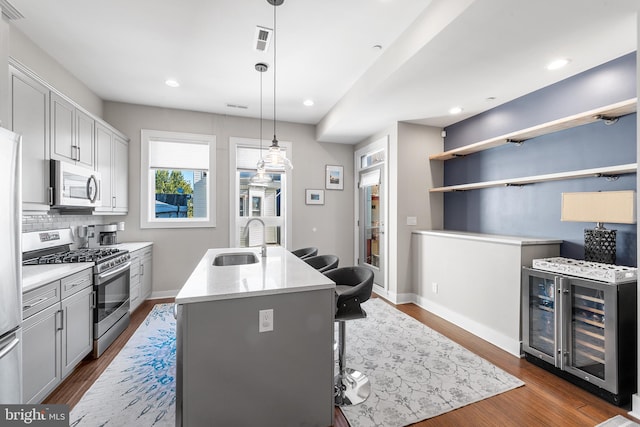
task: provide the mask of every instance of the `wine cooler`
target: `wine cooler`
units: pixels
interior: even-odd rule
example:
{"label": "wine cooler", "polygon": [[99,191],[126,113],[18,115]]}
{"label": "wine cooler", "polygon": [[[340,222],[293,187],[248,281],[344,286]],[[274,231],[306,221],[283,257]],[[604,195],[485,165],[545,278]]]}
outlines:
{"label": "wine cooler", "polygon": [[[570,274],[524,267],[522,282],[522,300],[523,351],[526,359],[619,406],[626,405],[636,390],[637,348],[636,341],[637,331],[636,279],[616,279],[614,283],[574,276]],[[579,274],[584,275],[585,270],[581,269]]]}

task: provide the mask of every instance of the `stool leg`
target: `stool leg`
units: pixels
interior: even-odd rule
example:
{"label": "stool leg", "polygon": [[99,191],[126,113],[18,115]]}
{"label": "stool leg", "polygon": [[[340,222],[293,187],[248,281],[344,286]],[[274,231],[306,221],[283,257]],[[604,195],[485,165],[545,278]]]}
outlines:
{"label": "stool leg", "polygon": [[370,393],[370,384],[369,379],[361,372],[345,367],[346,340],[345,321],[339,321],[338,354],[339,373],[336,375],[334,383],[334,404],[337,406],[347,406],[356,405],[365,401],[368,397]]}

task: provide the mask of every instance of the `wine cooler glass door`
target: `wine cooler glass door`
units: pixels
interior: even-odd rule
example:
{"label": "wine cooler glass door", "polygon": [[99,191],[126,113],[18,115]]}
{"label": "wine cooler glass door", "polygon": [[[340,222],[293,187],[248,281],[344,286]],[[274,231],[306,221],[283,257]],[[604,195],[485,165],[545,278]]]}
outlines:
{"label": "wine cooler glass door", "polygon": [[570,300],[570,304],[567,322],[570,322],[568,341],[568,357],[566,370],[598,386],[606,389],[613,393],[617,393],[617,371],[615,360],[616,337],[615,332],[615,304],[616,290],[615,286],[580,280],[571,280],[568,285]]}
{"label": "wine cooler glass door", "polygon": [[523,347],[524,351],[555,365],[558,345],[557,329],[558,325],[558,314],[556,304],[556,298],[557,292],[556,279],[553,275],[525,270],[523,279],[523,333]]}

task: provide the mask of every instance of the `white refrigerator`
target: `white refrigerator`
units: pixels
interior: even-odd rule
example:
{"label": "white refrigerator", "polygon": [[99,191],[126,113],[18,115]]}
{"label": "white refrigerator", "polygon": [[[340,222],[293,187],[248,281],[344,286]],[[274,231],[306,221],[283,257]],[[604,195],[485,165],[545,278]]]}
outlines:
{"label": "white refrigerator", "polygon": [[2,201],[0,208],[0,379],[0,404],[14,404],[21,403],[22,385],[22,332],[21,328],[22,308],[21,240],[21,136],[0,127],[0,194]]}

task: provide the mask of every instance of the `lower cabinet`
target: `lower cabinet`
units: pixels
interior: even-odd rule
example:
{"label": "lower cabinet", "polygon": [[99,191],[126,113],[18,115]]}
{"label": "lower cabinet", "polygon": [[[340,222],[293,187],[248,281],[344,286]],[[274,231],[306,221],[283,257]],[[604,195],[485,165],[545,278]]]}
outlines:
{"label": "lower cabinet", "polygon": [[130,311],[132,312],[146,299],[150,297],[152,288],[152,257],[153,249],[150,246],[130,252],[131,267],[130,268]]}
{"label": "lower cabinet", "polygon": [[23,299],[23,403],[40,403],[77,365],[81,360],[91,352],[93,339],[92,311],[94,307],[94,300],[92,284],[92,269],[88,269],[58,281],[53,282],[25,293]]}

